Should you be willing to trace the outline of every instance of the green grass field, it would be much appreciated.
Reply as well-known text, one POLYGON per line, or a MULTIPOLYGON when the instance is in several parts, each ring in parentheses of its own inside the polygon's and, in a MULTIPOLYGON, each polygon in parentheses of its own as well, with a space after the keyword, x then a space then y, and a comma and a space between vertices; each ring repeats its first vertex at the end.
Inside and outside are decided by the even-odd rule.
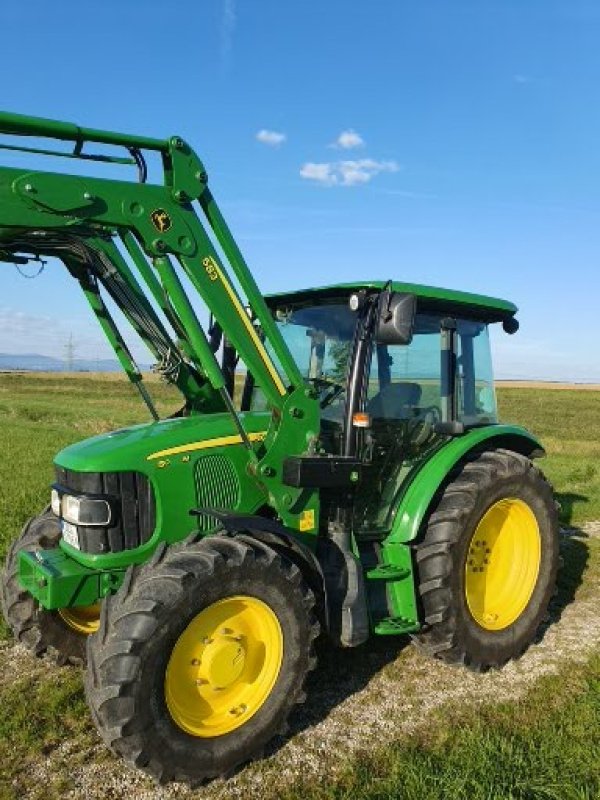
MULTIPOLYGON (((416 660, 404 646, 380 641, 352 653, 324 654, 324 665, 314 678, 316 697, 305 718, 317 720, 314 736, 321 736, 323 712, 319 707, 333 693, 352 695, 363 687, 352 675, 365 676, 366 705, 386 702, 376 695, 377 676, 404 669, 422 670, 422 678, 393 684, 414 704, 416 718, 432 681, 454 687, 421 728, 416 722, 409 736, 387 729, 345 759, 343 751, 318 751, 325 771, 317 780, 310 770, 287 785, 280 784, 286 751, 297 742, 312 742, 313 730, 298 724, 293 741, 270 759, 247 768, 231 786, 222 783, 198 792, 155 790, 151 782, 125 770, 100 746, 87 716, 78 669, 60 669, 15 652, 5 628, 0 651, 0 798, 107 797, 265 797, 310 800, 314 798, 468 798, 472 800, 566 800, 600 798, 600 634, 595 611, 600 601, 600 538, 575 535, 564 547, 565 564, 553 621, 564 629, 565 654, 550 671, 524 667, 514 680, 527 688, 514 700, 493 690, 477 703, 469 701, 463 670, 436 672, 436 667, 416 660), (81 782, 83 773, 95 776, 94 791, 81 782), (581 646, 581 654, 572 661, 569 650, 581 646), (118 776, 105 784, 104 773, 118 776), (572 631, 579 619, 581 632, 572 631)), ((67 444, 102 431, 147 419, 147 413, 133 389, 122 376, 93 376, 0 374, 0 556, 28 517, 48 503, 54 453, 67 444)), ((501 388, 498 393, 502 420, 522 424, 541 438, 549 453, 542 463, 562 505, 562 522, 575 528, 600 518, 600 392, 538 388, 501 388)), ((157 382, 153 388, 161 410, 176 408, 176 399, 157 382)), ((350 740, 360 729, 360 711, 345 734, 350 740)))
POLYGON ((498 393, 500 417, 502 421, 519 423, 539 437, 547 451, 547 457, 539 463, 553 484, 562 507, 561 518, 562 523, 577 525, 586 520, 600 520, 600 391, 590 391, 574 389, 537 388, 499 388, 498 393))

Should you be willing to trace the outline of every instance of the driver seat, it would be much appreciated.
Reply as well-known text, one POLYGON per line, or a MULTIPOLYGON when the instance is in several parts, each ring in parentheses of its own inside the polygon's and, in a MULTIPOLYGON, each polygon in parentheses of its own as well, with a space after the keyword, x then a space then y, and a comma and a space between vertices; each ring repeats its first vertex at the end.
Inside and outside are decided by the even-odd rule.
POLYGON ((419 406, 422 394, 422 387, 416 382, 397 382, 388 384, 367 403, 367 410, 373 419, 408 419, 412 417, 414 408, 419 406))

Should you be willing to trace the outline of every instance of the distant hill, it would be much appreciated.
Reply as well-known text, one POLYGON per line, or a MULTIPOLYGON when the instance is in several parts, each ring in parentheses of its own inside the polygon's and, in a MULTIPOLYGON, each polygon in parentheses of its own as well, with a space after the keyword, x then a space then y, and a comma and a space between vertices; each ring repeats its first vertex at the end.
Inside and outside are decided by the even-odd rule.
MULTIPOLYGON (((0 371, 15 370, 61 372, 67 371, 67 366, 64 360, 37 354, 10 354, 0 353, 0 371)), ((72 369, 77 372, 116 372, 122 370, 119 362, 114 359, 100 359, 96 360, 74 359, 72 369)), ((143 370, 149 369, 149 365, 138 364, 139 368, 143 370)))

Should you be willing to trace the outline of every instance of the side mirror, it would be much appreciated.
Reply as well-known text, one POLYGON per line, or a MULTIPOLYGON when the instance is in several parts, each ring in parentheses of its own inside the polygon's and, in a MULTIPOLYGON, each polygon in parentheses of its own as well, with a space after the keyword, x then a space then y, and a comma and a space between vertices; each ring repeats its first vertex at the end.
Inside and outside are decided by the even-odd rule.
POLYGON ((412 341, 416 308, 416 296, 412 294, 384 291, 380 294, 376 338, 377 343, 392 345, 408 345, 412 341))

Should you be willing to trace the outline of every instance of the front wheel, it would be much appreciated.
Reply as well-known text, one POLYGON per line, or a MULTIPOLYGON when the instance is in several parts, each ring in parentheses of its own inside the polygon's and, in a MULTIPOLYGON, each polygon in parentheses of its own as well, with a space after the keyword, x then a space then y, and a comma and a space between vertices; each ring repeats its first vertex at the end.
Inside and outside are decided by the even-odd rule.
POLYGON ((38 656, 47 653, 60 664, 81 664, 85 662, 87 637, 95 632, 99 627, 100 604, 81 607, 75 607, 51 611, 45 609, 19 584, 19 554, 21 550, 33 551, 56 548, 61 537, 60 523, 51 510, 47 509, 42 514, 29 520, 24 527, 21 534, 8 551, 1 586, 2 612, 16 639, 38 656))
POLYGON ((425 626, 413 639, 431 654, 449 663, 462 663, 477 670, 499 667, 512 658, 519 657, 534 639, 546 612, 555 587, 559 556, 558 519, 551 487, 542 474, 529 459, 515 452, 501 449, 482 453, 462 466, 456 476, 446 486, 430 516, 416 551, 418 585, 425 626))
POLYGON ((177 780, 194 784, 226 774, 260 753, 265 744, 283 729, 293 705, 304 700, 303 685, 308 671, 315 666, 312 643, 320 631, 314 613, 315 599, 297 567, 266 546, 248 537, 215 536, 170 547, 162 546, 149 564, 131 570, 119 592, 104 603, 99 634, 89 641, 86 696, 101 736, 116 753, 162 782, 177 780))

